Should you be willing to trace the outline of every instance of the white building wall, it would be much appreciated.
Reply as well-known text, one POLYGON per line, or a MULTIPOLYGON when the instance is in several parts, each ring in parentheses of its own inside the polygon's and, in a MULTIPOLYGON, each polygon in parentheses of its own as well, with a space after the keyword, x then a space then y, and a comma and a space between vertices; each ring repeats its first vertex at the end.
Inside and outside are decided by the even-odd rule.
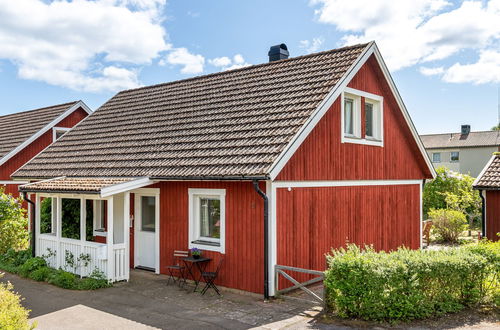
POLYGON ((491 157, 493 153, 499 150, 498 147, 478 147, 474 148, 457 148, 435 149, 426 149, 431 161, 433 160, 433 153, 441 153, 441 162, 433 162, 434 167, 437 168, 441 166, 444 166, 454 171, 465 174, 469 174, 473 177, 477 177, 488 161, 491 157), (456 151, 459 151, 459 162, 451 162, 451 153, 456 151))

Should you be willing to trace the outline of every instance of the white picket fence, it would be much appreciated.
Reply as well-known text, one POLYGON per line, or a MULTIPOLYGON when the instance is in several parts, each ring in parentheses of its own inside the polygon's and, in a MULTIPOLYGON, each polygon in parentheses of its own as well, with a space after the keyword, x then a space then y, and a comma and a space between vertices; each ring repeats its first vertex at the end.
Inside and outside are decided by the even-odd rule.
MULTIPOLYGON (((92 242, 63 238, 57 238, 55 235, 41 234, 38 237, 37 256, 44 256, 50 267, 63 269, 81 276, 88 276, 96 269, 108 276, 107 244, 92 242), (78 267, 74 267, 66 262, 66 254, 69 253, 73 256, 74 263, 78 267), (77 258, 88 255, 90 258, 86 267, 84 261, 77 261, 77 258)), ((114 266, 114 276, 113 281, 128 280, 128 276, 126 258, 126 249, 125 244, 115 244, 113 248, 113 260, 111 264, 114 266)))

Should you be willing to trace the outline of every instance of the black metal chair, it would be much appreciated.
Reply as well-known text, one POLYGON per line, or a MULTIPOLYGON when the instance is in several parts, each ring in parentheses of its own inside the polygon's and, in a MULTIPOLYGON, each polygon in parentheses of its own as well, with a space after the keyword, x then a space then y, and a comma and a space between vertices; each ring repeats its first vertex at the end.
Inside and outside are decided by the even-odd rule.
POLYGON ((167 269, 170 275, 167 282, 167 286, 169 284, 172 279, 173 283, 177 281, 180 287, 182 282, 184 285, 186 282, 186 277, 185 268, 186 268, 182 263, 181 258, 185 258, 189 256, 189 252, 187 251, 183 251, 175 250, 173 256, 173 265, 169 266, 167 266, 167 269), (177 273, 177 279, 176 278, 175 273, 177 273))
POLYGON ((217 278, 221 268, 224 258, 225 257, 221 257, 217 266, 216 270, 213 272, 202 272, 202 276, 206 284, 202 291, 201 290, 202 295, 204 295, 210 287, 214 289, 216 293, 220 296, 220 294, 219 290, 214 283, 214 282, 217 278))

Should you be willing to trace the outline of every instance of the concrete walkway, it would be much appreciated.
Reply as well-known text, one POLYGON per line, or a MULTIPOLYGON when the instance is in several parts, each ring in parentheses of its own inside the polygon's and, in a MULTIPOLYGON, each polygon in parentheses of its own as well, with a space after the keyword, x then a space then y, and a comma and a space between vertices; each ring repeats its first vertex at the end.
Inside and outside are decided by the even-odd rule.
POLYGON ((181 289, 174 285, 166 286, 167 277, 141 271, 132 271, 130 282, 117 284, 111 288, 92 291, 76 291, 66 290, 44 283, 37 282, 6 273, 2 281, 10 281, 25 300, 22 304, 32 311, 30 316, 39 322, 39 329, 118 329, 148 329, 144 326, 163 329, 242 329, 257 328, 270 329, 315 327, 313 317, 318 313, 310 310, 312 306, 278 300, 271 302, 263 302, 260 296, 246 295, 223 291, 223 298, 210 291, 204 296, 191 290, 181 289))

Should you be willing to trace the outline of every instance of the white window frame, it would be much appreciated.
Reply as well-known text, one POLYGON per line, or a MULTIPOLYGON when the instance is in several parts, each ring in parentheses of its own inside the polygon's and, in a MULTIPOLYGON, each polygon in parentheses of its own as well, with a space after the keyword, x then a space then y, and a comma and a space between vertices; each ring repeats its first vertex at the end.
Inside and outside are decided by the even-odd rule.
POLYGON ((203 250, 213 251, 223 253, 225 253, 225 203, 226 189, 200 189, 188 188, 189 202, 189 249, 196 248, 203 250), (199 200, 204 197, 214 198, 215 197, 220 199, 220 239, 216 239, 202 238, 205 241, 219 242, 218 246, 200 243, 199 212, 199 200))
POLYGON ((360 144, 383 147, 384 143, 383 111, 383 96, 377 95, 347 87, 346 87, 341 95, 341 143, 351 143, 360 144), (373 105, 373 112, 374 123, 373 128, 375 136, 371 137, 369 136, 361 137, 361 125, 365 125, 361 121, 362 117, 360 112, 366 110, 361 108, 361 98, 364 97, 365 101, 373 105), (349 135, 344 132, 344 106, 345 98, 350 98, 354 100, 354 107, 353 111, 354 115, 354 135, 349 135))
POLYGON ((104 224, 104 218, 100 216, 98 218, 98 214, 102 216, 103 206, 103 202, 107 200, 93 200, 93 235, 96 236, 106 237, 107 235, 107 231, 103 230, 105 229, 104 224), (99 224, 100 221, 100 226, 99 224))
POLYGON ((441 163, 442 159, 441 161, 441 152, 433 152, 432 155, 432 162, 435 163, 441 163), (439 155, 439 160, 437 161, 434 160, 434 155, 439 155))
POLYGON ((54 143, 57 139, 57 133, 60 132, 64 132, 64 134, 70 130, 72 128, 60 127, 53 127, 52 131, 53 133, 53 141, 54 143))
POLYGON ((460 152, 458 151, 451 151, 450 154, 450 163, 456 163, 460 162, 460 152), (454 160, 452 159, 452 155, 453 153, 457 153, 458 155, 458 160, 454 160))

